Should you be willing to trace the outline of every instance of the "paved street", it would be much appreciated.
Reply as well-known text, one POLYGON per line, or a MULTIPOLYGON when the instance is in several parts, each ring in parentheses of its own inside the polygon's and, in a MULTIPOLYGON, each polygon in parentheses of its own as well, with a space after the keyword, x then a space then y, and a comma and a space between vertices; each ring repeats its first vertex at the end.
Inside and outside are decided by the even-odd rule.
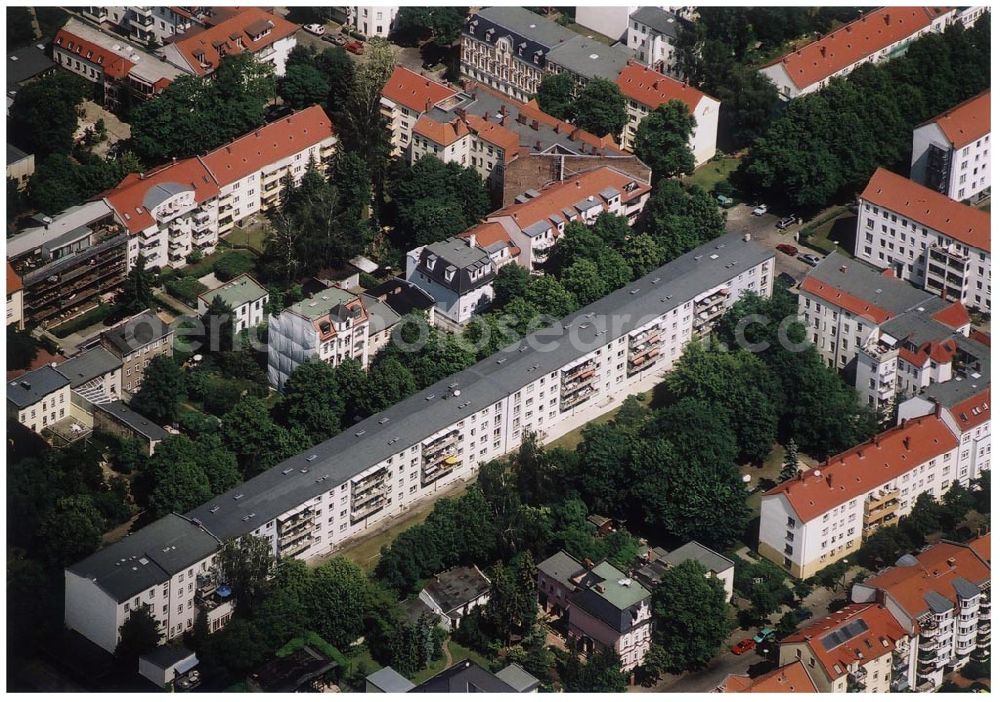
MULTIPOLYGON (((806 252, 815 253, 810 249, 801 246, 797 243, 796 235, 801 225, 795 225, 783 231, 775 227, 779 217, 770 213, 760 216, 752 215, 753 205, 738 204, 727 210, 726 232, 745 233, 749 231, 754 239, 772 248, 779 244, 789 243, 806 252)), ((799 282, 811 268, 808 264, 784 253, 775 251, 777 273, 786 273, 799 282)))

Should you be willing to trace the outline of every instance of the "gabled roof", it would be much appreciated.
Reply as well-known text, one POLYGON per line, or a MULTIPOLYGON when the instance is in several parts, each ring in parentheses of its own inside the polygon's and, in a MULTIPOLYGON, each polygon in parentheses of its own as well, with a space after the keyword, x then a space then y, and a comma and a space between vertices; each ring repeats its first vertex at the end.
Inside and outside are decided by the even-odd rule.
POLYGON ((808 522, 851 499, 865 495, 925 462, 958 447, 958 442, 946 423, 933 414, 909 420, 876 436, 871 440, 830 458, 816 466, 814 470, 801 472, 798 477, 785 481, 765 493, 766 497, 783 495, 802 522, 808 522))
POLYGON ((90 63, 100 66, 106 76, 116 79, 121 79, 127 76, 135 64, 126 57, 123 52, 116 52, 84 37, 78 35, 77 30, 81 28, 89 28, 76 20, 72 20, 58 31, 53 40, 54 45, 90 63))
POLYGON ((657 32, 673 39, 677 38, 681 27, 690 23, 674 13, 660 7, 650 6, 641 7, 630 15, 629 19, 645 25, 657 32))
POLYGON ((963 102, 923 124, 936 124, 955 149, 961 148, 968 144, 989 134, 991 130, 990 117, 990 89, 963 102))
POLYGON ((813 693, 818 691, 802 661, 797 660, 752 679, 748 675, 736 674, 730 674, 720 686, 722 693, 813 693))
POLYGON ((513 243, 505 228, 497 222, 483 222, 459 234, 462 239, 469 239, 474 235, 477 246, 491 253, 498 247, 505 247, 510 250, 510 254, 513 258, 520 254, 520 248, 513 243))
POLYGON ((56 369, 69 380, 72 388, 76 388, 87 383, 96 378, 112 372, 122 367, 122 360, 103 347, 97 346, 74 357, 58 365, 56 369))
POLYGON ((426 115, 420 115, 413 128, 413 133, 424 137, 441 146, 449 146, 468 134, 469 130, 465 122, 458 118, 446 123, 437 122, 426 115))
POLYGON ((15 272, 13 267, 8 260, 7 265, 6 291, 8 296, 22 289, 23 286, 21 277, 15 272))
POLYGON ((862 199, 901 215, 919 224, 947 235, 961 242, 987 252, 991 251, 990 234, 990 214, 978 209, 953 200, 942 194, 882 168, 877 168, 861 196, 862 199))
POLYGON ((146 311, 117 325, 103 333, 102 338, 123 356, 134 352, 155 340, 160 339, 171 333, 170 327, 166 324, 154 313, 146 311))
POLYGON ((883 7, 875 10, 856 20, 797 50, 775 60, 765 66, 782 65, 792 82, 800 89, 804 89, 833 75, 897 42, 904 40, 930 25, 932 21, 951 9, 924 7, 883 7))
POLYGON ((434 81, 398 64, 392 74, 381 90, 383 97, 418 113, 424 112, 437 103, 458 93, 458 91, 443 83, 434 81))
POLYGON ((967 310, 961 302, 955 301, 943 309, 932 314, 931 318, 952 329, 956 330, 971 323, 971 318, 967 310))
POLYGON ((8 382, 7 395, 7 400, 17 408, 22 409, 33 405, 52 393, 69 385, 70 381, 66 377, 51 366, 46 365, 19 376, 16 381, 8 382))
POLYGON ((956 404, 949 409, 961 431, 965 432, 988 421, 990 417, 990 387, 975 395, 956 404))
POLYGON ((630 61, 617 77, 616 83, 624 96, 641 104, 652 110, 672 100, 679 100, 688 106, 689 110, 693 113, 703 98, 714 99, 689 85, 664 75, 636 62, 630 61))
POLYGON ((247 50, 256 52, 296 32, 301 27, 259 7, 245 7, 238 13, 209 28, 196 28, 176 38, 172 44, 196 76, 204 76, 217 69, 224 55, 235 55, 247 50))

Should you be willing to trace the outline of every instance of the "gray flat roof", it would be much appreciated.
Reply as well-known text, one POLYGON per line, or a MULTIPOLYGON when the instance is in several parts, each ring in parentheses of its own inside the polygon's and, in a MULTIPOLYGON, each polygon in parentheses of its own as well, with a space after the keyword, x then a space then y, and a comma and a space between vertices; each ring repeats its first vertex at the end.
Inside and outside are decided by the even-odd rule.
POLYGON ((580 574, 586 570, 582 564, 564 550, 561 550, 538 564, 536 569, 570 589, 576 586, 569 579, 580 574))
POLYGON ((161 441, 169 435, 164 429, 151 420, 133 410, 121 401, 114 401, 106 404, 95 405, 95 411, 102 411, 113 417, 138 433, 153 441, 161 441))
POLYGON ((883 332, 898 340, 907 339, 918 347, 929 341, 942 341, 952 336, 954 332, 951 328, 932 318, 932 315, 940 311, 951 304, 939 298, 935 297, 921 303, 918 307, 914 308, 883 324, 881 328, 883 332))
POLYGON ((414 688, 414 684, 390 666, 387 666, 374 672, 366 677, 366 680, 379 689, 387 693, 404 693, 408 692, 414 688))
POLYGON ((45 53, 38 43, 8 53, 6 64, 6 81, 8 93, 16 90, 20 84, 56 67, 55 63, 45 53))
POLYGON ((253 278, 247 274, 241 274, 227 283, 213 290, 200 294, 198 297, 210 305, 217 296, 234 311, 244 305, 255 301, 267 296, 267 291, 253 278))
POLYGON ((97 200, 68 208, 53 217, 50 224, 25 229, 6 241, 8 260, 17 258, 27 253, 40 249, 49 242, 56 241, 73 231, 110 216, 113 210, 103 201, 97 200))
POLYGON ((540 685, 540 681, 517 664, 512 663, 507 666, 496 673, 496 677, 521 693, 533 690, 540 685))
POLYGON ((103 333, 104 338, 116 348, 122 355, 131 353, 155 340, 168 335, 171 331, 170 327, 151 312, 144 312, 103 333))
POLYGON ((449 613, 477 599, 485 593, 490 592, 490 581, 474 566, 456 566, 436 575, 426 583, 424 589, 440 607, 445 614, 449 613))
POLYGON ((27 373, 8 383, 7 390, 7 400, 19 408, 25 408, 40 402, 43 398, 65 386, 69 385, 70 381, 58 371, 49 365, 46 365, 27 373))
POLYGON ((170 514, 102 549, 67 569, 71 573, 93 581, 118 602, 122 602, 137 594, 160 584, 176 573, 213 554, 218 548, 219 542, 203 529, 185 518, 175 514, 170 514))
POLYGON ((672 38, 676 38, 682 25, 687 22, 672 12, 654 6, 641 7, 630 15, 630 19, 645 25, 658 32, 672 38))
POLYGON ((164 670, 173 666, 194 655, 195 653, 184 647, 167 644, 159 646, 151 652, 139 657, 146 660, 164 670))
POLYGON ((475 364, 358 423, 338 435, 294 456, 188 513, 223 541, 250 532, 271 520, 466 417, 488 407, 527 384, 554 372, 582 355, 606 345, 609 328, 622 335, 679 306, 712 287, 724 283, 743 270, 775 257, 773 251, 754 241, 744 242, 739 234, 726 234, 668 263, 644 277, 532 335, 542 348, 536 349, 522 340, 475 364), (240 492, 243 496, 238 503, 231 498, 240 492), (453 397, 454 388, 461 391, 461 397, 453 397))
POLYGON ((574 32, 523 7, 517 6, 498 6, 481 9, 475 14, 524 38, 550 48, 579 35, 574 32))
POLYGON ((58 365, 57 370, 69 379, 71 387, 76 388, 96 378, 116 370, 122 366, 122 361, 116 356, 103 347, 98 346, 74 357, 58 365))
POLYGON ((832 252, 821 260, 815 268, 807 274, 806 279, 812 278, 843 291, 896 315, 911 309, 934 297, 931 293, 919 289, 900 279, 883 275, 881 271, 863 262, 846 257, 836 252, 832 252))
POLYGON ((601 78, 614 82, 628 63, 630 55, 625 49, 618 45, 610 47, 587 37, 575 34, 574 37, 563 42, 548 52, 547 61, 588 79, 601 78))
POLYGON ((687 560, 694 560, 707 570, 717 574, 734 567, 733 561, 706 547, 697 542, 692 541, 668 553, 662 560, 674 567, 687 560))

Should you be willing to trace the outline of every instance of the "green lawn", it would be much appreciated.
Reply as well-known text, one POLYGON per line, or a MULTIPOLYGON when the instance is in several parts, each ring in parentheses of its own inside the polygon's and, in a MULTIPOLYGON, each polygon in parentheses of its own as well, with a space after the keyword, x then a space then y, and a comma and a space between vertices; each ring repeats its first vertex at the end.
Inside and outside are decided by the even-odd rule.
POLYGON ((267 227, 260 222, 245 229, 237 226, 228 234, 223 239, 230 244, 237 247, 244 247, 250 249, 258 254, 262 254, 264 250, 264 242, 268 233, 267 227))
MULTIPOLYGON (((761 479, 768 479, 776 482, 781 471, 784 458, 784 447, 779 444, 775 444, 764 462, 763 466, 759 468, 752 465, 745 465, 740 467, 740 475, 749 474, 752 478, 751 486, 756 487, 761 479)), ((759 515, 762 493, 760 489, 748 496, 747 503, 753 516, 759 515)), ((799 460, 812 468, 817 464, 816 460, 799 451, 799 460)))
MULTIPOLYGON (((450 639, 445 643, 451 656, 451 666, 465 659, 471 660, 486 669, 490 670, 490 662, 480 654, 450 639)), ((426 668, 414 674, 411 678, 413 682, 418 684, 423 682, 446 669, 447 663, 447 656, 443 656, 434 662, 426 668)))
MULTIPOLYGON (((571 431, 550 443, 546 444, 546 448, 564 448, 570 450, 575 449, 582 439, 582 431, 588 426, 605 424, 612 421, 618 413, 620 406, 571 431)), ((653 391, 648 391, 643 394, 645 398, 639 401, 644 406, 649 407, 653 398, 653 391)))
POLYGON ((740 162, 740 158, 730 157, 725 157, 710 161, 697 168, 693 174, 684 178, 685 184, 696 184, 710 193, 717 183, 724 181, 736 170, 740 162))
POLYGON ((822 222, 814 226, 807 223, 802 229, 802 242, 825 253, 836 251, 851 258, 852 252, 829 237, 836 232, 840 241, 844 241, 844 237, 851 233, 845 230, 853 229, 846 220, 853 220, 855 217, 845 205, 827 209, 813 220, 822 222))

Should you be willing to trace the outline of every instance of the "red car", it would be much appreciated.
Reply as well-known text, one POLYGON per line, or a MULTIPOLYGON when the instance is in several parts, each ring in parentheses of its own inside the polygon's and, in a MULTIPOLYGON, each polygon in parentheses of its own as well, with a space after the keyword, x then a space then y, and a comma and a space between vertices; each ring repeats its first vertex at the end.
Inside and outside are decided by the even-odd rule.
POLYGON ((737 655, 741 655, 746 652, 754 650, 756 646, 755 642, 751 639, 744 639, 735 644, 731 649, 732 652, 737 655))
POLYGON ((790 256, 795 256, 798 254, 798 250, 796 247, 789 244, 780 244, 776 246, 777 250, 790 256))
POLYGON ((361 56, 364 52, 364 47, 362 43, 357 41, 351 41, 345 45, 345 49, 350 52, 361 56))

